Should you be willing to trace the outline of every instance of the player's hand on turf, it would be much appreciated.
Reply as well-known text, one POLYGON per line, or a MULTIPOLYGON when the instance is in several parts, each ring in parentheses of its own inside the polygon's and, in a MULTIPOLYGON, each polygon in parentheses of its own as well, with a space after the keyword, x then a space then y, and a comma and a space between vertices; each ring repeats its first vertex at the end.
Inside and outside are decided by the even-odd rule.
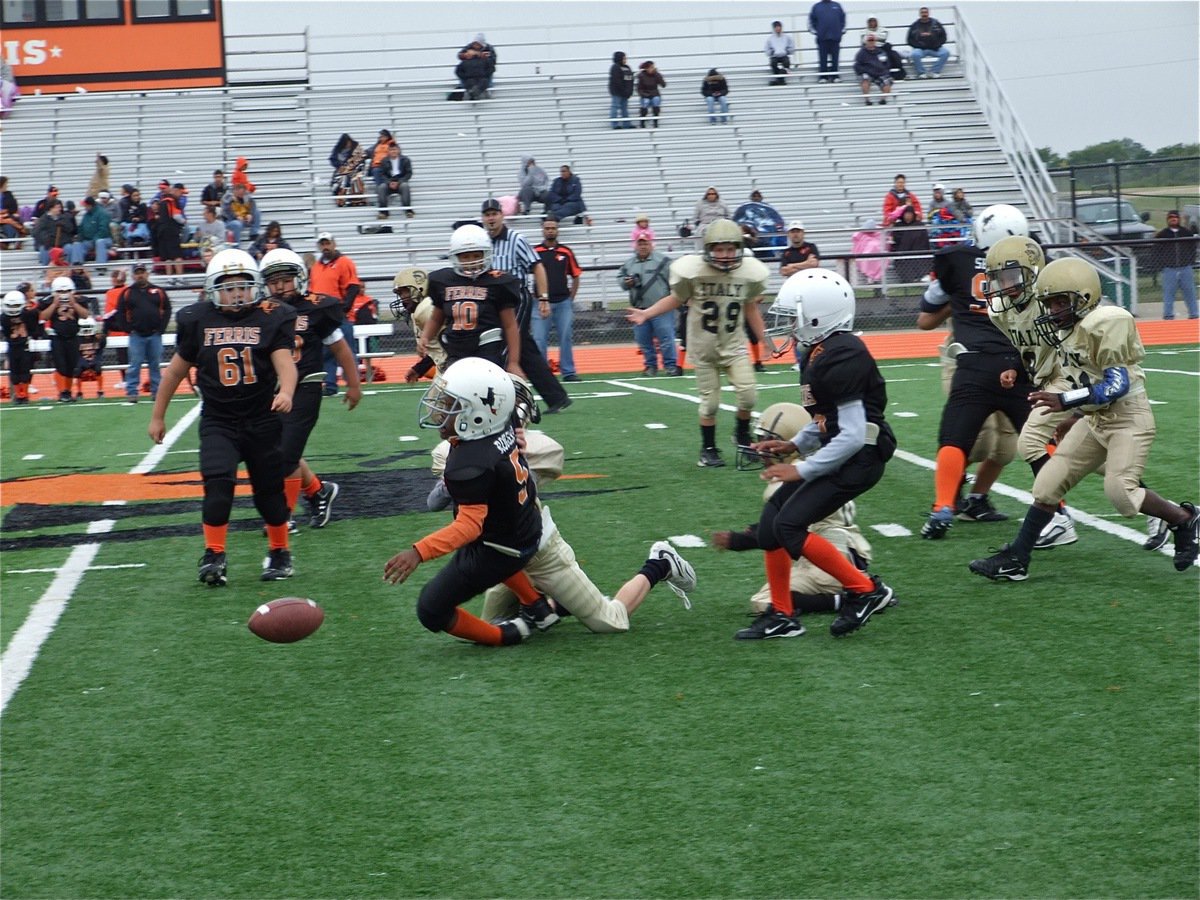
POLYGON ((347 405, 351 411, 358 405, 362 397, 362 390, 360 386, 358 387, 348 387, 342 398, 342 402, 347 405))
POLYGON ((281 392, 279 392, 274 395, 271 406, 272 412, 285 413, 291 412, 292 404, 292 395, 281 392))
POLYGON ((776 463, 765 468, 761 475, 762 480, 767 481, 794 482, 798 482, 802 480, 801 476, 794 465, 783 463, 776 463))
POLYGON ((421 558, 415 549, 409 548, 397 554, 387 561, 385 565, 384 580, 391 584, 403 583, 416 569, 421 562, 421 558))
POLYGON ((1028 398, 1033 405, 1033 408, 1043 408, 1053 412, 1062 411, 1064 408, 1062 404, 1061 395, 1056 392, 1036 391, 1029 394, 1028 398))
POLYGON ((1004 370, 1000 375, 1000 383, 1003 388, 1009 389, 1015 386, 1017 378, 1017 371, 1014 369, 1004 370))

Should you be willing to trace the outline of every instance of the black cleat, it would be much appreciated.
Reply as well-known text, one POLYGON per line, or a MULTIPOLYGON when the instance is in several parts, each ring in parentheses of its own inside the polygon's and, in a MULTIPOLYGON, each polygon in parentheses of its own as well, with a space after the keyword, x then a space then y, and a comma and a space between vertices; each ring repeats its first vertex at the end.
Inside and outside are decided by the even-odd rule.
POLYGON ((496 623, 501 630, 501 646, 511 646, 528 640, 532 632, 529 625, 519 616, 511 619, 496 623))
POLYGON ((954 517, 953 510, 947 506, 932 512, 920 531, 921 537, 928 540, 939 540, 943 538, 953 525, 954 517))
POLYGON ((332 504, 339 494, 339 484, 326 480, 319 491, 308 500, 311 514, 309 527, 316 529, 323 528, 330 520, 332 504))
POLYGON ((533 604, 522 604, 520 608, 520 619, 528 626, 544 632, 560 621, 560 617, 554 608, 545 596, 541 595, 533 604))
POLYGON ((735 633, 735 640, 760 640, 778 638, 789 638, 802 636, 805 632, 804 626, 795 618, 777 611, 773 608, 769 608, 755 619, 751 625, 735 633))
POLYGON ((967 497, 961 504, 956 514, 956 518, 963 521, 990 522, 1006 521, 1009 517, 995 509, 987 494, 979 497, 967 497))
POLYGON ((291 577, 294 573, 290 551, 286 549, 275 549, 269 551, 268 557, 264 560, 263 571, 261 577, 261 581, 274 581, 281 580, 291 577))
POLYGON ((969 569, 973 572, 994 581, 1021 581, 1028 578, 1028 562, 1020 559, 1010 552, 1009 545, 1006 545, 990 557, 972 561, 969 565, 969 569))
POLYGON ((894 590, 877 577, 872 575, 874 587, 870 592, 862 593, 848 591, 842 596, 838 616, 830 626, 830 633, 836 637, 848 634, 862 627, 873 614, 891 605, 894 599, 894 590))
POLYGON ((1174 566, 1177 571, 1187 571, 1194 563, 1200 554, 1200 512, 1194 504, 1184 501, 1180 505, 1190 517, 1184 524, 1169 527, 1174 537, 1174 566))
POLYGON ((1143 549, 1150 551, 1157 550, 1163 546, 1170 535, 1169 523, 1160 518, 1148 516, 1146 524, 1147 538, 1143 545, 1143 549))
POLYGON ((210 586, 225 586, 227 582, 227 565, 225 552, 218 552, 207 548, 199 563, 198 578, 200 582, 210 586))
POLYGON ((568 408, 573 402, 569 396, 561 400, 559 403, 551 405, 544 411, 544 414, 556 414, 568 408))
POLYGON ((702 448, 702 450, 697 465, 699 467, 724 467, 725 463, 718 449, 714 447, 702 448))

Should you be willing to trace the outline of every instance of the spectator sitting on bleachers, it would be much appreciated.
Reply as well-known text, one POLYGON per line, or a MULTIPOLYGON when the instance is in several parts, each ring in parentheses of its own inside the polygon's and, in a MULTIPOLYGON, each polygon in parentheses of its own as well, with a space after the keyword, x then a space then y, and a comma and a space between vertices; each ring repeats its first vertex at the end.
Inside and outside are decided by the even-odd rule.
POLYGON ((878 45, 887 46, 887 39, 888 33, 887 29, 880 26, 878 18, 874 16, 869 16, 866 22, 866 26, 861 35, 860 42, 860 46, 865 44, 867 35, 874 35, 878 45))
POLYGON ((700 200, 695 204, 693 219, 698 234, 702 235, 704 230, 713 220, 730 218, 728 207, 720 200, 718 190, 714 187, 710 186, 700 200))
MULTIPOLYGON (((573 174, 569 165, 563 164, 560 169, 560 175, 551 184, 547 193, 545 205, 547 214, 553 216, 560 222, 569 217, 574 217, 574 224, 583 224, 585 220, 584 213, 587 208, 582 198, 582 183, 578 176, 573 174)), ((587 224, 591 226, 591 218, 586 217, 587 224)))
POLYGON ((460 84, 469 99, 478 99, 490 95, 489 91, 493 84, 497 60, 497 54, 495 48, 487 42, 483 33, 477 33, 474 39, 460 50, 457 56, 459 64, 455 71, 460 80, 460 84), (482 84, 477 84, 475 91, 459 69, 469 72, 472 79, 482 77, 482 84), (468 64, 464 70, 463 63, 468 64))
POLYGON ((124 242, 120 224, 120 210, 118 202, 113 197, 110 191, 105 190, 96 195, 97 206, 105 211, 109 218, 109 236, 112 241, 112 246, 123 246, 124 242))
POLYGON ((867 25, 861 35, 860 46, 865 46, 867 37, 872 35, 875 39, 877 48, 881 49, 887 54, 891 76, 894 82, 906 79, 907 75, 901 54, 887 41, 888 29, 879 26, 877 17, 872 16, 867 19, 867 25))
POLYGON ((353 206, 363 206, 367 202, 361 197, 365 189, 363 174, 367 162, 365 149, 347 133, 342 133, 328 160, 335 170, 330 183, 331 194, 337 198, 336 203, 339 207, 346 205, 348 197, 354 197, 348 201, 353 206))
POLYGON ((63 203, 55 198, 47 207, 45 213, 38 218, 33 230, 34 241, 38 250, 39 264, 45 266, 50 262, 51 250, 57 248, 66 249, 76 238, 76 224, 73 216, 66 214, 63 203))
POLYGON ((517 195, 521 214, 530 214, 534 202, 546 203, 549 181, 547 173, 537 164, 533 156, 524 156, 521 163, 520 183, 517 195))
POLYGON ((245 186, 248 193, 253 194, 256 190, 256 185, 249 180, 247 173, 249 166, 248 160, 244 157, 236 157, 235 170, 232 176, 232 184, 235 186, 240 184, 245 186))
POLYGON ((248 238, 252 241, 257 238, 262 223, 255 199, 249 195, 244 185, 239 184, 233 186, 224 198, 222 212, 227 226, 233 234, 235 245, 240 243, 244 233, 248 230, 248 238))
POLYGON ((17 239, 23 237, 28 233, 20 217, 19 206, 14 194, 8 188, 8 176, 0 176, 0 237, 17 242, 0 244, 0 249, 21 249, 21 244, 17 239))
POLYGON ((58 199, 58 190, 55 185, 50 185, 47 189, 46 196, 41 199, 34 205, 33 214, 33 219, 40 219, 48 209, 50 205, 58 199))
POLYGON ((206 205, 203 211, 203 221, 198 225, 193 233, 193 238, 202 250, 206 247, 223 248, 228 240, 226 223, 218 217, 218 210, 206 205))
POLYGON ((112 243, 110 228, 110 217, 108 211, 99 205, 91 195, 83 200, 84 213, 79 221, 77 229, 77 239, 73 262, 80 263, 84 262, 89 251, 94 251, 98 271, 103 272, 107 262, 112 243))
POLYGON ((930 17, 928 7, 922 7, 919 11, 919 18, 910 26, 907 36, 907 42, 911 48, 910 58, 917 78, 939 78, 949 56, 949 51, 944 47, 947 37, 945 30, 939 21, 930 17), (923 60, 930 57, 937 58, 928 74, 924 69, 923 60))
POLYGON ((764 51, 768 57, 772 73, 777 76, 771 80, 770 85, 784 85, 786 81, 786 75, 790 68, 791 57, 796 48, 792 35, 783 33, 783 26, 781 21, 776 20, 772 24, 772 32, 765 41, 764 51))
POLYGON ((636 214, 635 225, 630 235, 633 248, 637 250, 637 243, 639 239, 646 238, 652 246, 655 241, 655 232, 650 226, 650 218, 645 212, 636 214))
POLYGON ((54 247, 49 250, 48 261, 44 274, 43 285, 46 289, 50 288, 55 279, 70 275, 70 265, 65 247, 54 247))
POLYGON ((371 151, 371 158, 367 168, 367 175, 373 177, 376 175, 376 171, 387 156, 389 147, 395 143, 394 137, 388 129, 381 129, 376 142, 371 151))
POLYGON ((657 69, 653 61, 644 61, 639 67, 639 71, 636 78, 636 87, 639 98, 640 118, 639 127, 645 128, 645 118, 648 113, 652 114, 654 127, 657 128, 662 104, 660 89, 666 87, 665 79, 657 69))
POLYGON ((227 188, 223 171, 218 169, 213 171, 213 181, 204 187, 202 194, 202 202, 205 207, 213 209, 220 216, 223 201, 227 188))
POLYGON ((905 174, 897 174, 894 179, 894 185, 885 196, 883 203, 883 225, 888 226, 901 216, 902 208, 906 205, 911 205, 919 219, 923 217, 922 207, 916 195, 907 191, 905 174))
POLYGON ((290 245, 283 237, 280 223, 274 220, 269 222, 258 238, 254 242, 248 250, 256 260, 261 260, 266 253, 276 249, 292 249, 290 245))
POLYGON ((709 115, 709 124, 725 124, 728 120, 728 112, 729 104, 727 98, 729 91, 727 80, 716 68, 711 68, 702 83, 701 93, 705 100, 709 115))
POLYGON ((861 89, 867 107, 873 104, 869 95, 871 83, 879 86, 882 94, 879 105, 885 105, 893 82, 888 54, 878 43, 874 36, 868 35, 865 39, 864 45, 859 49, 854 62, 854 71, 859 76, 861 89))
POLYGON ((121 210, 121 222, 123 235, 126 245, 137 243, 145 244, 150 242, 149 219, 149 213, 146 204, 142 202, 139 190, 126 185, 130 190, 129 194, 121 199, 118 204, 121 210))
MULTIPOLYGON (((916 253, 930 250, 929 234, 912 205, 905 205, 891 232, 891 251, 896 252, 916 253)), ((902 283, 915 282, 930 274, 932 263, 932 256, 898 258, 894 260, 897 280, 902 283)))
POLYGON ((876 257, 864 258, 864 254, 880 253, 884 248, 884 240, 878 224, 874 219, 866 219, 859 231, 854 232, 851 237, 851 252, 855 257, 855 268, 868 282, 879 282, 886 267, 886 259, 876 257))
POLYGON ((973 217, 973 209, 969 202, 965 199, 965 193, 963 188, 959 187, 954 189, 951 201, 948 208, 954 215, 956 220, 961 223, 968 223, 972 221, 973 217))
MULTIPOLYGON (((940 209, 949 209, 950 203, 949 199, 944 195, 944 185, 940 183, 935 183, 932 189, 932 198, 928 206, 927 218, 932 222, 935 214, 940 209)), ((949 214, 953 217, 953 212, 949 214)))
POLYGON ((407 218, 413 218, 415 214, 411 207, 411 194, 409 185, 413 172, 411 162, 408 157, 402 155, 401 147, 393 142, 387 146, 387 154, 375 171, 375 184, 378 209, 377 218, 384 219, 389 217, 388 206, 391 195, 399 195, 407 218))

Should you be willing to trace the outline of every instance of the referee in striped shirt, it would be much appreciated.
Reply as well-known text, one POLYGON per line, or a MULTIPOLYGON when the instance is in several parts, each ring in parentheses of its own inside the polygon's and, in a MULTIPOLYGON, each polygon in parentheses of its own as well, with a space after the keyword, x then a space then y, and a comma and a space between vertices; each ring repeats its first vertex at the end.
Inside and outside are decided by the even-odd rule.
POLYGON ((547 405, 546 414, 556 413, 571 405, 571 398, 551 371, 547 362, 533 338, 530 327, 533 298, 528 287, 528 276, 532 271, 538 300, 549 300, 547 276, 541 260, 527 240, 522 235, 507 228, 500 202, 494 199, 483 201, 481 212, 484 227, 493 241, 492 264, 495 269, 514 275, 521 283, 521 301, 517 311, 521 342, 520 366, 547 405))

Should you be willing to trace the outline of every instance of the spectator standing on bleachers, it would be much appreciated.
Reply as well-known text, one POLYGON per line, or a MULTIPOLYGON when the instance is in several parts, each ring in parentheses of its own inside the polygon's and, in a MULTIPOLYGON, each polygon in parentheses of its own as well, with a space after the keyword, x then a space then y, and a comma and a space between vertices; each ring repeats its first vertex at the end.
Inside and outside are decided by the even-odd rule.
POLYGON ((193 233, 193 237, 202 252, 205 248, 216 250, 223 249, 227 241, 227 229, 226 224, 219 216, 219 210, 205 204, 203 211, 203 221, 198 225, 193 233))
POLYGON ((233 234, 235 245, 240 243, 244 234, 248 232, 248 236, 251 241, 257 238, 261 223, 260 213, 254 198, 250 196, 244 185, 234 185, 224 196, 222 214, 229 229, 233 234))
POLYGON ((1170 210, 1167 214, 1165 228, 1156 233, 1154 237, 1167 243, 1158 252, 1162 266, 1160 275, 1163 289, 1163 319, 1174 319, 1174 305, 1176 293, 1181 291, 1189 319, 1200 318, 1193 267, 1196 263, 1198 242, 1197 229, 1189 223, 1181 224, 1179 210, 1170 210))
POLYGON ((647 213, 641 212, 636 215, 634 228, 631 232, 631 245, 636 251, 637 245, 639 240, 644 237, 648 239, 652 246, 655 240, 655 232, 650 226, 650 219, 647 213))
MULTIPOLYGON (((575 224, 584 224, 586 207, 582 197, 582 183, 579 177, 573 173, 569 165, 564 164, 560 168, 560 176, 554 179, 547 192, 545 204, 547 214, 553 216, 560 222, 572 217, 575 224)), ((591 225, 590 217, 587 217, 587 224, 591 225)))
POLYGON ((628 102, 634 91, 634 74, 627 62, 626 53, 617 50, 613 55, 613 62, 609 72, 610 116, 611 128, 616 129, 634 127, 629 117, 628 102))
POLYGON ((283 237, 280 222, 272 220, 251 246, 249 251, 256 260, 260 260, 269 252, 276 249, 292 250, 291 246, 283 237))
MULTIPOLYGON (((670 258, 655 250, 652 237, 642 233, 635 241, 635 253, 622 265, 617 277, 622 288, 629 292, 629 304, 632 309, 646 309, 670 293, 669 272, 670 258)), ((654 377, 660 372, 659 361, 661 355, 661 371, 666 375, 683 375, 683 370, 678 364, 676 341, 676 311, 671 309, 634 326, 634 337, 643 356, 644 365, 643 376, 654 377)))
MULTIPOLYGON (((891 252, 913 254, 931 251, 928 230, 919 218, 911 205, 905 205, 901 210, 901 214, 891 231, 891 252)), ((897 279, 901 283, 917 282, 929 275, 932 267, 932 256, 926 255, 900 258, 894 259, 894 267, 897 279)))
POLYGON ((172 309, 170 301, 165 291, 151 283, 146 263, 138 261, 133 268, 134 283, 125 287, 119 296, 114 314, 109 321, 110 335, 117 329, 128 332, 128 363, 124 378, 124 387, 128 405, 137 404, 142 364, 147 366, 150 397, 156 397, 160 383, 162 356, 162 337, 171 319, 172 309))
POLYGON ((904 206, 911 205, 919 219, 923 217, 922 207, 916 195, 906 190, 906 176, 898 173, 894 178, 894 186, 885 195, 883 203, 883 225, 890 226, 900 216, 904 206))
POLYGON ((640 65, 636 81, 637 92, 639 97, 640 117, 639 127, 644 128, 646 114, 652 114, 654 127, 657 128, 662 102, 660 90, 666 87, 665 79, 657 69, 653 61, 645 61, 640 65))
POLYGON ((559 220, 551 215, 542 221, 542 241, 534 248, 541 260, 546 273, 549 300, 539 300, 532 321, 535 340, 543 356, 548 359, 549 336, 551 324, 557 333, 560 352, 559 369, 563 382, 578 382, 573 356, 573 331, 574 301, 578 291, 582 271, 571 248, 558 242, 559 220))
MULTIPOLYGON (((309 272, 309 290, 318 294, 324 294, 338 298, 342 303, 343 317, 341 325, 342 334, 350 348, 357 373, 357 353, 351 314, 356 299, 363 289, 355 263, 348 257, 338 251, 335 239, 330 232, 321 232, 316 240, 320 256, 313 264, 309 272)), ((324 352, 325 374, 323 396, 334 396, 338 393, 337 378, 338 361, 327 347, 324 352)), ((342 374, 349 386, 350 382, 348 375, 342 374)))
POLYGON ((520 179, 517 197, 520 214, 530 214, 533 202, 546 203, 547 195, 550 181, 546 171, 536 164, 536 160, 531 156, 524 156, 521 162, 520 179))
POLYGON ((818 53, 819 82, 831 83, 840 81, 839 71, 840 41, 846 30, 846 18, 844 10, 836 0, 820 0, 811 7, 808 19, 809 30, 816 38, 818 53))
POLYGON ((40 218, 47 210, 52 203, 58 200, 58 190, 55 185, 50 185, 47 189, 46 196, 41 199, 34 205, 33 216, 35 220, 40 218))
POLYGON ((83 199, 84 213, 79 221, 77 229, 77 242, 80 248, 76 255, 76 261, 82 263, 89 251, 94 251, 98 273, 104 273, 112 243, 110 228, 110 217, 108 211, 98 204, 92 195, 83 199))
MULTIPOLYGON (((115 317, 119 300, 126 287, 127 277, 125 268, 115 267, 110 271, 111 287, 105 292, 104 311, 100 318, 104 326, 105 334, 109 337, 128 337, 128 332, 125 325, 115 317)), ((128 362, 128 349, 123 347, 116 349, 117 364, 122 366, 118 381, 114 386, 117 391, 124 390, 125 373, 128 362)))
POLYGON ((220 168, 213 171, 213 180, 202 191, 202 203, 205 208, 213 209, 220 216, 223 202, 227 189, 224 174, 220 168))
POLYGON ((908 31, 907 42, 911 49, 910 58, 917 78, 939 78, 949 56, 949 51, 944 46, 947 36, 944 28, 938 20, 931 18, 927 6, 919 9, 919 19, 913 22, 908 31), (924 70, 924 59, 936 58, 929 73, 924 70))
POLYGON ((20 93, 11 64, 5 59, 0 59, 0 118, 6 118, 10 113, 20 93))
POLYGON ((702 236, 704 230, 710 223, 719 219, 726 219, 730 217, 728 207, 720 200, 719 193, 716 187, 710 186, 702 197, 695 205, 693 219, 698 235, 702 236))
POLYGON ((963 188, 959 187, 954 189, 952 195, 952 199, 948 207, 958 222, 963 223, 970 223, 973 218, 973 209, 970 203, 965 199, 965 192, 963 188))
POLYGON ((179 284, 183 273, 182 252, 181 244, 185 218, 169 189, 162 191, 161 196, 150 204, 150 229, 154 256, 158 259, 171 284, 179 284))
POLYGON ((250 181, 247 174, 249 167, 249 161, 244 157, 240 156, 236 158, 234 174, 232 176, 232 183, 234 186, 243 185, 248 193, 252 194, 256 192, 256 185, 250 181))
POLYGON ((75 240, 76 228, 74 217, 65 213, 63 203, 55 197, 47 207, 45 212, 37 220, 33 230, 33 236, 38 252, 39 264, 46 267, 50 262, 51 250, 55 248, 67 249, 75 240))
POLYGON ((783 33, 783 23, 777 20, 772 23, 772 32, 768 37, 765 43, 764 51, 769 60, 771 71, 776 77, 771 80, 770 85, 784 85, 786 81, 786 76, 790 69, 791 58, 796 48, 792 35, 783 33))
POLYGON ((549 300, 547 277, 541 259, 524 236, 506 227, 503 210, 498 200, 490 198, 482 203, 481 212, 483 225, 493 243, 492 264, 495 269, 515 276, 518 280, 521 298, 517 311, 517 319, 521 348, 519 366, 547 405, 546 414, 557 413, 571 405, 572 400, 551 371, 547 361, 540 351, 531 333, 531 318, 533 301, 549 300), (527 280, 532 273, 535 286, 535 297, 531 297, 527 280))
POLYGON ((795 219, 788 223, 788 245, 783 251, 780 258, 780 274, 785 279, 798 272, 810 268, 818 267, 820 263, 819 251, 816 245, 806 241, 804 225, 801 220, 795 219))
POLYGON ((139 190, 129 185, 125 185, 129 189, 129 193, 119 201, 123 237, 126 245, 137 243, 145 244, 150 241, 149 220, 148 208, 141 198, 139 190))
POLYGON ((109 190, 109 162, 107 157, 97 152, 95 160, 95 170, 89 182, 87 189, 87 196, 96 197, 100 192, 109 190))
POLYGON ((711 68, 702 82, 701 92, 705 100, 709 115, 709 124, 727 124, 729 104, 727 99, 729 88, 726 78, 715 68, 711 68), (720 116, 716 115, 719 109, 720 116))
POLYGON ((857 52, 854 64, 854 72, 859 76, 861 90, 867 106, 873 105, 869 95, 871 83, 879 86, 882 94, 879 105, 886 105, 888 95, 891 91, 892 79, 887 51, 879 46, 875 37, 868 35, 863 46, 857 52))
POLYGON ((385 157, 376 167, 374 176, 378 208, 377 218, 384 219, 389 217, 388 207, 390 196, 399 194, 407 218, 413 218, 415 214, 411 207, 411 194, 409 184, 413 171, 410 159, 402 154, 401 147, 393 141, 387 147, 385 157))

